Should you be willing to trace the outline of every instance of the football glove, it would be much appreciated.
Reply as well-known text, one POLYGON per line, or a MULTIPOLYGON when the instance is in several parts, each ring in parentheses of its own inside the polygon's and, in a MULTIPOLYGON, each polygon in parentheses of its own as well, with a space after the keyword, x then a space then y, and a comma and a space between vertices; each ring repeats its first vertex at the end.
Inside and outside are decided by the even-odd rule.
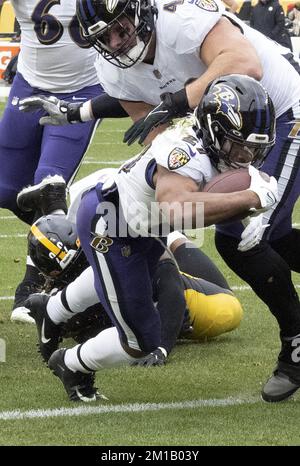
POLYGON ((264 212, 270 209, 273 205, 277 203, 279 196, 278 191, 278 187, 276 179, 272 176, 267 178, 262 176, 259 170, 254 167, 250 165, 248 169, 251 177, 251 181, 249 189, 256 193, 260 200, 261 208, 257 209, 250 209, 254 212, 264 212))
POLYGON ((267 228, 271 225, 269 224, 263 224, 263 214, 258 215, 246 217, 242 222, 245 228, 241 235, 241 240, 238 246, 238 251, 245 252, 251 249, 260 243, 265 230, 267 228))
POLYGON ((129 145, 130 145, 138 139, 139 144, 141 145, 151 131, 153 129, 160 125, 164 124, 170 121, 174 118, 183 117, 190 111, 185 88, 173 94, 171 93, 165 93, 160 96, 162 102, 156 107, 145 117, 140 119, 133 124, 125 133, 123 141, 129 145))
POLYGON ((165 365, 167 357, 167 353, 165 349, 160 347, 158 347, 158 348, 146 356, 142 358, 140 358, 135 361, 131 363, 131 366, 140 366, 144 367, 159 366, 165 365))
POLYGON ((43 95, 38 95, 32 97, 24 98, 19 101, 19 109, 24 112, 33 112, 39 110, 43 110, 49 114, 39 119, 39 123, 42 125, 48 125, 60 126, 65 124, 82 122, 80 114, 80 109, 84 103, 72 103, 62 100, 60 100, 54 96, 47 97, 43 95))

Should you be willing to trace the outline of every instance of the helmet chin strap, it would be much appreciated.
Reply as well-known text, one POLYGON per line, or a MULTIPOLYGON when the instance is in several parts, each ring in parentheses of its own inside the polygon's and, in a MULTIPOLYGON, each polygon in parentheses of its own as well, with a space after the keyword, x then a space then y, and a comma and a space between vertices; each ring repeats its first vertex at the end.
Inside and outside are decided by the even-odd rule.
POLYGON ((133 61, 136 65, 137 64, 143 61, 147 54, 149 47, 150 43, 150 39, 147 45, 145 46, 144 42, 142 41, 137 37, 137 44, 129 50, 129 52, 124 55, 119 57, 118 59, 122 64, 127 65, 132 65, 133 61))

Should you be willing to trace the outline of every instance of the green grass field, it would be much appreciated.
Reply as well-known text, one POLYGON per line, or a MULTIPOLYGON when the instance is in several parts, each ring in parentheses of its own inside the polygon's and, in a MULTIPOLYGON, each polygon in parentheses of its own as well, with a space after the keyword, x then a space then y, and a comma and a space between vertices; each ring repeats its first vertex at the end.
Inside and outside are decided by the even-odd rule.
MULTIPOLYGON (((110 400, 89 405, 75 405, 68 401, 60 382, 42 363, 36 349, 36 332, 33 325, 10 323, 10 314, 15 287, 23 277, 27 227, 5 210, 0 210, 0 243, 1 269, 0 292, 0 337, 6 341, 6 362, 0 362, 0 445, 96 445, 100 446, 177 445, 195 446, 214 445, 300 445, 300 434, 296 424, 300 414, 300 396, 296 395, 294 400, 277 404, 265 404, 260 398, 261 387, 273 370, 279 350, 279 340, 276 322, 265 306, 249 289, 239 288, 245 284, 226 267, 215 250, 213 240, 213 230, 206 230, 203 249, 217 263, 236 292, 244 307, 244 318, 239 329, 205 344, 195 343, 179 344, 171 355, 166 366, 162 368, 131 368, 104 370, 97 373, 97 385, 110 400)), ((137 146, 129 148, 121 143, 123 131, 129 124, 129 120, 107 120, 99 128, 78 176, 82 177, 97 169, 113 165, 109 163, 126 159, 137 150, 137 146)), ((294 222, 300 222, 300 208, 295 211, 294 222)), ((299 277, 295 275, 295 284, 300 284, 299 277)))

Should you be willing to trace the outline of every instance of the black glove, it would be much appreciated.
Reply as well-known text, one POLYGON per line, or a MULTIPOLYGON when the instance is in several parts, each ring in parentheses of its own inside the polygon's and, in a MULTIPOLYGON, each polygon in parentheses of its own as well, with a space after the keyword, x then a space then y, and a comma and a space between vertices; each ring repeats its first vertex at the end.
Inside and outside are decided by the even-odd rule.
POLYGON ((159 366, 165 365, 167 357, 167 354, 165 349, 161 348, 158 348, 143 358, 138 359, 132 363, 131 362, 131 366, 140 366, 144 367, 159 366))
POLYGON ((70 123, 75 123, 82 122, 80 115, 80 109, 84 102, 78 103, 72 103, 62 100, 60 100, 54 96, 47 97, 43 95, 39 95, 21 99, 19 102, 19 109, 24 112, 32 112, 38 110, 43 110, 49 114, 43 117, 38 121, 42 126, 47 124, 57 126, 64 125, 70 123))
POLYGON ((165 93, 160 96, 162 102, 156 107, 145 117, 134 123, 125 133, 123 141, 129 145, 136 141, 139 137, 139 143, 141 145, 153 128, 168 122, 175 118, 183 117, 190 111, 185 88, 173 94, 171 93, 165 93))

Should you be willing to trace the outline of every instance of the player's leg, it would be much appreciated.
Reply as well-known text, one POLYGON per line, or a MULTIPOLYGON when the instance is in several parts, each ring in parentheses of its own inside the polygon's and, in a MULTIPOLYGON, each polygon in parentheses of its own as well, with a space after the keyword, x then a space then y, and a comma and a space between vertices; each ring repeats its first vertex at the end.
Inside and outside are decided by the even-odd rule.
MULTIPOLYGON (((16 201, 18 192, 25 186, 31 184, 34 178, 34 173, 38 164, 40 153, 40 149, 43 132, 43 128, 39 124, 39 119, 41 116, 41 111, 26 115, 19 111, 18 104, 18 98, 31 96, 33 92, 32 88, 19 73, 16 76, 9 96, 7 105, 0 123, 0 206, 9 209, 23 221, 29 224, 33 222, 34 216, 33 212, 24 212, 19 209, 16 201)), ((14 317, 18 320, 29 322, 33 321, 28 315, 28 310, 22 306, 24 299, 31 293, 38 291, 42 281, 40 275, 28 258, 26 273, 22 282, 17 288, 15 300, 13 308, 19 308, 14 317)))
POLYGON ((25 186, 33 183, 34 177, 34 173, 38 165, 40 154, 40 149, 43 132, 43 128, 39 124, 39 119, 41 116, 41 112, 26 114, 19 111, 18 104, 19 98, 31 95, 33 91, 32 87, 18 73, 15 78, 12 86, 6 107, 0 123, 0 162, 1 166, 0 175, 0 207, 9 209, 23 221, 31 225, 33 218, 32 212, 22 212, 18 207, 16 201, 18 192, 25 186))
POLYGON ((168 235, 168 246, 173 254, 178 264, 180 271, 187 273, 192 276, 199 277, 216 284, 221 287, 229 289, 229 286, 225 278, 217 267, 207 255, 202 251, 182 233, 176 231, 168 235))
POLYGON ((288 264, 291 269, 292 270, 299 273, 300 271, 300 230, 293 228, 288 234, 276 240, 270 242, 273 249, 278 252, 288 264))
MULTIPOLYGON (((83 158, 88 148, 98 124, 98 121, 94 120, 86 123, 74 125, 68 125, 60 127, 46 126, 43 131, 39 161, 34 174, 33 186, 19 194, 18 199, 20 205, 35 212, 35 220, 41 215, 45 215, 53 213, 66 213, 67 207, 64 183, 71 183, 80 167, 83 158)), ((30 258, 27 256, 25 276, 17 288, 13 307, 12 320, 28 321, 28 311, 24 303, 29 295, 27 285, 28 281, 34 285, 37 278, 37 274, 30 262, 30 258)), ((98 85, 85 88, 71 95, 58 95, 59 98, 64 98, 67 100, 72 100, 73 96, 77 99, 88 100, 102 93, 102 88, 98 85)))
POLYGON ((39 351, 44 361, 47 363, 51 355, 58 347, 63 332, 67 330, 67 327, 62 325, 69 321, 75 316, 86 311, 96 305, 99 301, 94 285, 94 276, 91 267, 88 267, 72 282, 60 291, 51 296, 44 293, 40 293, 34 294, 27 299, 25 303, 34 319, 37 326, 39 351))
POLYGON ((300 192, 300 141, 298 137, 300 116, 300 108, 297 106, 283 114, 277 121, 276 144, 268 156, 262 170, 277 178, 280 197, 279 203, 271 210, 264 214, 265 222, 272 224, 264 233, 263 240, 271 242, 268 244, 262 243, 248 252, 240 253, 236 250, 242 228, 240 224, 219 228, 216 237, 216 246, 225 261, 240 277, 247 281, 260 298, 266 303, 279 324, 282 349, 279 355, 276 370, 262 392, 263 398, 267 401, 279 401, 285 399, 300 387, 300 359, 295 358, 295 352, 299 346, 300 320, 300 305, 298 296, 292 282, 291 269, 286 261, 269 245, 292 232, 291 221, 292 211, 300 192))
POLYGON ((184 289, 182 279, 175 262, 163 255, 156 268, 153 280, 153 299, 157 304, 157 308, 160 314, 161 326, 161 340, 160 347, 163 347, 169 355, 175 344, 182 327, 185 323, 184 320, 186 313, 186 304, 184 294, 184 289))
MULTIPOLYGON (((152 279, 150 275, 147 257, 151 257, 151 264, 155 255, 158 261, 163 249, 159 242, 152 239, 113 238, 113 240, 103 235, 107 224, 99 211, 99 201, 103 201, 102 194, 98 190, 99 200, 95 188, 85 195, 79 208, 77 219, 78 231, 82 246, 87 258, 93 269, 95 278, 95 287, 100 301, 117 329, 108 329, 101 332, 95 337, 82 344, 67 350, 63 356, 63 363, 70 370, 76 373, 88 374, 104 367, 111 367, 132 362, 155 349, 160 344, 160 320, 152 300, 152 279)), ((49 366, 61 379, 66 387, 66 382, 62 379, 62 375, 57 369, 58 364, 56 360, 61 353, 54 352, 49 361, 49 366)))

